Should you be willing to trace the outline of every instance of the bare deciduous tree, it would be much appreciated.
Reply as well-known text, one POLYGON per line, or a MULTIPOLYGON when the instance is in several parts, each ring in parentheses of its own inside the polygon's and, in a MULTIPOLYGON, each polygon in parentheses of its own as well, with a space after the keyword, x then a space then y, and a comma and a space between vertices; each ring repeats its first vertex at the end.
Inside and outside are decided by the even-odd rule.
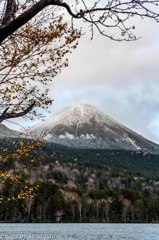
POLYGON ((31 118, 37 114, 37 107, 45 108, 52 103, 53 100, 48 96, 49 90, 49 84, 53 79, 61 70, 63 68, 68 66, 68 61, 66 55, 77 47, 77 41, 80 36, 80 31, 75 30, 73 31, 71 25, 70 27, 66 21, 65 23, 61 15, 54 12, 50 12, 50 10, 43 10, 40 14, 15 32, 4 41, 0 46, 0 118, 0 122, 8 119, 20 117, 30 113, 29 115, 31 118))
POLYGON ((31 19, 38 13, 48 6, 52 6, 61 8, 66 10, 72 19, 81 19, 85 22, 89 23, 92 31, 92 37, 95 28, 103 35, 111 39, 118 40, 133 40, 137 37, 133 34, 135 27, 134 25, 130 23, 133 18, 138 16, 142 18, 146 17, 154 19, 158 22, 159 18, 158 0, 98 0, 91 1, 87 0, 75 0, 70 2, 62 0, 28 0, 25 4, 16 3, 15 1, 7 0, 7 4, 3 5, 6 1, 1 0, 1 4, 5 9, 1 18, 0 37, 0 42, 2 42, 9 36, 16 31, 25 24, 31 19), (115 36, 112 32, 114 29, 118 30, 119 35, 115 36), (21 8, 24 10, 20 12, 21 13, 16 15, 17 8, 21 8))

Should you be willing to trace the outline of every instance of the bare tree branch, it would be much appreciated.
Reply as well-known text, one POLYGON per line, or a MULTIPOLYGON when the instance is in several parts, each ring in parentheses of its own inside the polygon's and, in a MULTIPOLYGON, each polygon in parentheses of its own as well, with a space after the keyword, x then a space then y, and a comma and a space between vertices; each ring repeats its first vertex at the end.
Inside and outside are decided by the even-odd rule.
POLYGON ((16 0, 7 0, 7 4, 4 16, 2 21, 2 25, 6 25, 15 18, 15 14, 17 10, 16 0))
POLYGON ((67 3, 61 0, 40 0, 24 12, 20 14, 17 18, 13 19, 7 24, 2 24, 0 28, 0 43, 2 43, 6 38, 12 34, 31 19, 38 13, 43 9, 50 5, 65 8, 71 17, 78 19, 82 19, 86 22, 91 23, 91 28, 94 32, 93 27, 96 27, 99 32, 105 36, 111 39, 116 40, 120 39, 114 37, 107 33, 105 33, 105 30, 116 27, 116 29, 120 30, 122 36, 124 37, 119 40, 133 40, 136 39, 132 33, 132 28, 127 26, 128 21, 135 16, 141 17, 141 18, 145 17, 155 19, 158 23, 159 19, 159 11, 158 7, 159 1, 157 0, 112 0, 106 1, 100 0, 91 2, 86 0, 80 1, 76 0, 74 3, 75 10, 73 12, 73 7, 67 3))
POLYGON ((0 45, 0 118, 0 122, 10 118, 20 117, 27 114, 30 119, 41 116, 38 112, 33 110, 33 107, 45 109, 47 111, 48 107, 53 103, 53 99, 48 95, 49 91, 48 84, 52 82, 54 77, 64 68, 68 66, 67 54, 72 52, 77 47, 80 36, 80 31, 73 29, 65 20, 64 22, 61 14, 56 15, 51 8, 43 10, 37 17, 30 21, 0 45), (34 105, 30 106, 34 101, 34 105))
POLYGON ((44 9, 46 7, 50 5, 59 6, 66 8, 69 13, 70 14, 75 18, 79 18, 79 15, 73 14, 73 11, 72 13, 71 9, 68 4, 64 3, 60 0, 41 0, 38 2, 29 9, 27 10, 15 19, 10 22, 10 23, 6 25, 2 25, 0 29, 0 43, 4 42, 2 41, 4 40, 13 33, 30 20, 38 13, 44 9))
POLYGON ((0 123, 5 120, 8 119, 14 118, 21 117, 25 115, 31 111, 35 106, 35 105, 34 101, 33 103, 22 111, 18 112, 14 113, 16 112, 8 112, 9 108, 8 106, 3 112, 0 117, 0 123))

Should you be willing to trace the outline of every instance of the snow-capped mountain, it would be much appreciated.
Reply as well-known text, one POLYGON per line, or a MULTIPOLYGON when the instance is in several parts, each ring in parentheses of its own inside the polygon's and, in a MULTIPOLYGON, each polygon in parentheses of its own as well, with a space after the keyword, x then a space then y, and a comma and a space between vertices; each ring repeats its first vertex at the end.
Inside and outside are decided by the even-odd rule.
POLYGON ((67 108, 55 115, 50 117, 43 122, 36 125, 32 127, 29 131, 35 135, 49 142, 61 144, 71 147, 84 148, 97 148, 134 150, 138 150, 150 152, 159 153, 159 145, 152 142, 117 122, 103 113, 99 111, 93 106, 86 104, 82 104, 67 108))
POLYGON ((5 137, 10 138, 18 137, 19 135, 19 133, 18 132, 11 129, 2 124, 0 124, 0 138, 7 138, 5 137))

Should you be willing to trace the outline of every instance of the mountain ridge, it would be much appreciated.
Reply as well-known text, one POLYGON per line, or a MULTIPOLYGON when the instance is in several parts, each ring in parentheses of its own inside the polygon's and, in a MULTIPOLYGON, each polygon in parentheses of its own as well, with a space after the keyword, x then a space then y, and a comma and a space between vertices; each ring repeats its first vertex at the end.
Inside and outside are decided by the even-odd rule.
POLYGON ((151 141, 136 133, 132 130, 114 120, 97 109, 94 106, 87 104, 74 105, 76 106, 66 108, 62 111, 50 117, 44 122, 36 125, 29 129, 30 132, 43 139, 47 142, 51 142, 71 147, 80 148, 119 149, 131 150, 138 151, 145 151, 155 153, 159 153, 159 146, 151 141))
POLYGON ((0 123, 0 138, 11 138, 18 137, 20 133, 20 132, 14 130, 9 128, 3 124, 0 123))

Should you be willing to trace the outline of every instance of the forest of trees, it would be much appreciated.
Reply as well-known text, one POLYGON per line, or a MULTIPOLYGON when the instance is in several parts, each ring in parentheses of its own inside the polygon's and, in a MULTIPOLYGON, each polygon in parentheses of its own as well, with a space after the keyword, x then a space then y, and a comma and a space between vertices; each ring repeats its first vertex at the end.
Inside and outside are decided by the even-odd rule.
MULTIPOLYGON (((52 147, 40 146, 36 154, 32 156, 35 161, 29 161, 30 157, 26 155, 21 156, 21 160, 14 160, 10 154, 11 158, 1 164, 1 170, 8 172, 8 177, 1 175, 2 181, 0 187, 0 221, 3 222, 159 222, 159 185, 158 172, 153 170, 153 164, 158 169, 158 155, 146 156, 142 153, 136 153, 121 151, 111 151, 97 150, 93 152, 89 150, 84 150, 84 153, 79 154, 78 150, 74 149, 71 154, 70 149, 59 145, 52 147), (41 159, 42 149, 46 151, 41 159), (124 169, 122 164, 128 161, 124 169), (140 166, 132 167, 134 165, 138 162, 140 166), (151 172, 149 166, 152 165, 151 172), (141 164, 145 167, 140 168, 141 164), (96 154, 98 151, 98 159, 96 154)), ((7 145, 3 143, 3 149, 7 145)), ((25 143, 27 146, 28 139, 25 143)))
MULTIPOLYGON (((35 196, 31 198, 27 197, 20 200, 3 201, 1 204, 0 221, 3 222, 108 222, 106 223, 115 222, 125 222, 123 223, 132 222, 159 222, 159 197, 153 197, 147 192, 141 192, 129 189, 121 190, 123 189, 103 190, 94 190, 86 192, 77 191, 78 199, 74 199, 66 200, 63 194, 63 191, 49 181, 45 183, 39 183, 39 187, 35 196)), ((5 183, 2 194, 9 194, 10 189, 6 182, 5 183)))

